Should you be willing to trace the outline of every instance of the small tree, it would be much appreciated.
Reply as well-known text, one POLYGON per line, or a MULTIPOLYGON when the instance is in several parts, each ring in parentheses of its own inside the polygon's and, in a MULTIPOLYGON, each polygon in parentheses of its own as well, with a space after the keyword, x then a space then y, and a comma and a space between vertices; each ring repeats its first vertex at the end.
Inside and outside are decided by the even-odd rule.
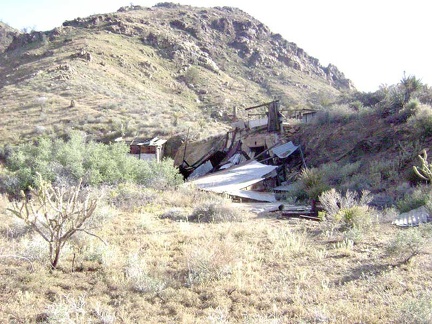
POLYGON ((97 199, 90 199, 90 193, 82 190, 80 181, 77 186, 67 187, 54 187, 49 183, 40 179, 41 186, 37 189, 32 189, 30 195, 26 197, 22 191, 23 200, 14 202, 12 208, 7 208, 10 212, 22 220, 40 235, 49 245, 49 253, 51 266, 52 270, 57 268, 61 252, 64 246, 76 232, 83 232, 98 237, 90 232, 89 220, 96 208, 97 204, 97 199))

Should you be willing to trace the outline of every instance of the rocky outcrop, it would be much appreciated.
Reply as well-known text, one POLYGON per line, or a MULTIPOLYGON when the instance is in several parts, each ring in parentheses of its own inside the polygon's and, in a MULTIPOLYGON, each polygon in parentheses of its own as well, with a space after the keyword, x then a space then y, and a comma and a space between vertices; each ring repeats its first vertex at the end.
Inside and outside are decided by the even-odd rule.
POLYGON ((19 31, 1 22, 0 23, 0 53, 4 52, 12 42, 14 38, 15 37, 19 35, 19 31))
POLYGON ((116 13, 80 18, 64 22, 63 26, 91 29, 104 29, 110 32, 123 35, 141 37, 143 43, 156 48, 163 57, 170 59, 179 64, 198 64, 215 72, 219 72, 219 66, 223 65, 226 58, 225 52, 230 48, 242 61, 245 67, 252 68, 270 68, 276 70, 281 69, 281 64, 287 68, 300 71, 308 75, 323 79, 329 84, 338 89, 354 89, 352 82, 348 79, 333 64, 323 68, 318 59, 308 55, 305 51, 294 43, 287 41, 279 34, 272 33, 269 28, 240 9, 225 7, 217 7, 209 9, 197 8, 165 2, 150 8, 135 6, 123 7, 116 13))

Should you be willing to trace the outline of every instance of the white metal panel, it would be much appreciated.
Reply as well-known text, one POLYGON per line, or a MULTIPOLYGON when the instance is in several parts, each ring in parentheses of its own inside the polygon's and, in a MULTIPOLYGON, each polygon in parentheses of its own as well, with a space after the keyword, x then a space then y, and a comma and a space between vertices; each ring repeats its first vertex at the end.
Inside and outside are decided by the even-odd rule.
MULTIPOLYGON (((246 195, 238 191, 252 185, 265 179, 267 175, 268 175, 278 167, 276 166, 265 165, 256 161, 253 161, 244 165, 217 172, 191 181, 189 183, 202 189, 219 193, 225 193, 233 195, 237 195, 239 194, 246 195)), ((268 197, 263 201, 268 201, 268 197)))

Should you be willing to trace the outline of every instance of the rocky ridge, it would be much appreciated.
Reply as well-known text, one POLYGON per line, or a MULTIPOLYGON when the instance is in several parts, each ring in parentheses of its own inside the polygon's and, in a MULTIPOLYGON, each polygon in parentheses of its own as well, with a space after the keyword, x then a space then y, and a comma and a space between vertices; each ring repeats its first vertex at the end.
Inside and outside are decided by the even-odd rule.
POLYGON ((19 31, 13 28, 2 22, 0 22, 0 53, 4 52, 12 42, 14 38, 15 37, 19 35, 19 31))
POLYGON ((281 63, 287 67, 327 80, 329 84, 339 89, 354 89, 354 85, 332 63, 326 67, 321 66, 318 59, 308 55, 305 51, 294 43, 287 41, 279 34, 272 33, 269 28, 240 9, 228 7, 217 7, 210 9, 196 8, 168 3, 162 3, 152 8, 147 8, 140 6, 121 7, 117 13, 130 13, 134 11, 141 12, 136 18, 132 15, 125 19, 120 15, 98 15, 86 18, 78 18, 74 20, 65 22, 62 26, 70 26, 78 28, 97 29, 103 28, 111 32, 128 36, 140 36, 144 44, 157 48, 161 55, 180 64, 193 64, 197 63, 215 72, 219 71, 218 63, 227 56, 226 52, 227 48, 235 52, 247 67, 252 68, 260 67, 275 68, 279 67, 281 63), (157 33, 153 28, 158 25, 157 33))
POLYGON ((295 44, 284 39, 281 35, 272 33, 269 28, 240 9, 227 7, 199 8, 168 3, 163 3, 150 8, 135 6, 122 7, 116 12, 75 19, 49 31, 35 31, 14 36, 4 53, 0 55, 0 105, 4 118, 0 124, 4 141, 20 138, 32 137, 42 129, 47 133, 67 132, 70 128, 83 130, 99 139, 106 139, 121 135, 170 136, 186 132, 190 128, 201 137, 227 128, 234 107, 240 108, 239 113, 245 113, 241 108, 279 98, 284 108, 303 108, 319 104, 322 97, 338 95, 342 91, 349 91, 355 87, 333 64, 325 67, 295 44))

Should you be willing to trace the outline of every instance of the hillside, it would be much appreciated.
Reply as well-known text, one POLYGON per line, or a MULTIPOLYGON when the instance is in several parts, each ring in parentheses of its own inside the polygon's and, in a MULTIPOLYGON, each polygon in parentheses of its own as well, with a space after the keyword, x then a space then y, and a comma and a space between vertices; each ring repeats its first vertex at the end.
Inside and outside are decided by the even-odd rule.
POLYGON ((0 21, 0 53, 4 52, 8 47, 13 40, 14 36, 16 36, 20 33, 18 31, 4 23, 0 21))
POLYGON ((43 133, 61 135, 72 129, 82 129, 98 140, 110 140, 123 134, 127 136, 169 136, 185 133, 191 128, 193 137, 204 137, 225 130, 229 115, 234 107, 242 108, 278 97, 286 108, 300 108, 310 106, 354 87, 335 66, 322 67, 316 58, 311 57, 302 49, 270 31, 267 27, 243 11, 233 8, 197 8, 164 3, 151 8, 133 6, 121 8, 119 12, 76 19, 50 31, 25 34, 16 37, 0 57, 0 71, 1 143, 16 143, 43 133))

